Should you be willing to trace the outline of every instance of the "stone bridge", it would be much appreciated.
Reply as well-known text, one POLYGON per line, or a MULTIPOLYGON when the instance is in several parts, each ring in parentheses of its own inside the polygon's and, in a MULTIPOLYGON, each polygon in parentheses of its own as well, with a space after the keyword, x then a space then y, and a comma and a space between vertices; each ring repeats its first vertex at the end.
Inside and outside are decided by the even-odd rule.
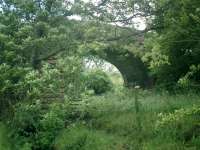
POLYGON ((138 85, 145 88, 149 86, 150 80, 148 76, 147 69, 147 68, 139 57, 136 56, 132 53, 127 50, 116 50, 110 47, 103 49, 100 54, 96 51, 90 51, 89 54, 93 56, 96 56, 107 61, 115 66, 120 72, 121 73, 124 80, 125 86, 129 87, 133 86, 138 85))

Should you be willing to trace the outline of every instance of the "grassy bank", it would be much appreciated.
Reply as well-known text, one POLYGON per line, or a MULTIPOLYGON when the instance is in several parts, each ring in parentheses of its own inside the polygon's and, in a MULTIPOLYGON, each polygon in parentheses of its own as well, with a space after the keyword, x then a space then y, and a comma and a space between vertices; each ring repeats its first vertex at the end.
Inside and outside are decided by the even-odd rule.
MULTIPOLYGON (((156 94, 150 91, 139 91, 138 96, 139 106, 139 110, 136 114, 135 105, 135 95, 134 90, 120 89, 116 89, 115 91, 99 96, 87 96, 81 104, 75 106, 80 118, 67 123, 65 127, 60 128, 58 133, 54 133, 57 126, 63 120, 59 120, 59 114, 63 117, 63 111, 60 110, 61 107, 57 104, 53 104, 53 109, 45 115, 40 124, 38 123, 39 134, 40 138, 33 134, 35 137, 27 137, 26 136, 11 138, 9 129, 2 124, 0 126, 0 150, 15 150, 14 145, 17 143, 24 143, 22 148, 20 149, 29 150, 35 145, 30 146, 29 139, 32 140, 35 138, 44 144, 49 137, 48 143, 52 145, 51 149, 56 150, 198 150, 200 146, 200 96, 196 94, 182 94, 172 95, 165 93, 156 94)), ((68 114, 69 114, 75 110, 68 110, 68 114)), ((62 109, 68 109, 71 107, 67 106, 62 109)))
MULTIPOLYGON (((133 91, 119 91, 115 93, 111 93, 101 96, 90 97, 87 101, 87 112, 88 120, 86 121, 80 122, 64 130, 56 140, 57 149, 60 150, 72 149, 77 150, 81 149, 86 150, 159 150, 198 150, 198 143, 200 142, 198 136, 192 137, 187 141, 181 138, 177 134, 177 138, 173 133, 173 130, 179 132, 183 133, 193 129, 193 125, 192 123, 189 128, 182 128, 180 129, 164 127, 166 128, 157 128, 156 125, 159 120, 159 116, 161 113, 166 114, 173 113, 174 111, 182 108, 190 110, 191 108, 200 104, 199 96, 195 94, 188 94, 170 95, 165 93, 161 94, 156 94, 146 91, 147 92, 142 91, 139 95, 139 99, 140 109, 138 113, 141 122, 141 126, 139 129, 135 109, 133 91)), ((177 124, 186 123, 191 124, 188 122, 183 119, 184 122, 177 122, 177 124)), ((195 121, 200 122, 197 118, 195 121)))

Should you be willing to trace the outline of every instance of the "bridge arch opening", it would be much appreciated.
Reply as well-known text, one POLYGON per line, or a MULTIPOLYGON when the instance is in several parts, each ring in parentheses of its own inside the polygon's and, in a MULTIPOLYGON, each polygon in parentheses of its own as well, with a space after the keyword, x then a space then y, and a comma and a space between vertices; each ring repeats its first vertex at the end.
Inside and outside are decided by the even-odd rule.
POLYGON ((107 61, 104 59, 93 56, 88 56, 90 57, 85 57, 84 60, 84 66, 86 70, 90 71, 94 70, 98 69, 96 70, 101 70, 105 72, 110 78, 113 84, 117 86, 124 86, 125 82, 124 83, 124 78, 122 74, 118 68, 114 65, 108 61, 107 61))
POLYGON ((100 60, 104 60, 115 66, 119 71, 120 72, 122 77, 123 77, 124 85, 127 87, 141 86, 143 88, 148 88, 150 84, 150 79, 148 73, 148 69, 147 67, 138 55, 135 54, 131 51, 122 47, 114 45, 115 46, 111 45, 104 48, 94 49, 89 47, 89 49, 87 46, 86 52, 82 55, 89 59, 94 58, 96 58, 100 60))

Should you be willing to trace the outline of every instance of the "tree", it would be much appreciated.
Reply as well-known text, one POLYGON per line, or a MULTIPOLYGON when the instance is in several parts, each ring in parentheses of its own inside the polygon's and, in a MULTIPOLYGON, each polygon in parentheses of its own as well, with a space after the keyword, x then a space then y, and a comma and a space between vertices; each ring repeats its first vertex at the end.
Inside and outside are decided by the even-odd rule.
POLYGON ((20 100, 23 100, 26 95, 26 91, 23 87, 19 87, 21 82, 23 82, 26 75, 29 72, 33 69, 40 70, 42 66, 42 61, 46 61, 53 56, 61 52, 66 54, 67 56, 76 55, 76 46, 75 44, 77 36, 74 31, 76 26, 74 26, 74 22, 67 19, 67 16, 71 16, 70 7, 71 3, 68 3, 63 0, 37 0, 39 1, 31 0, 18 0, 14 1, 8 0, 1 0, 0 25, 0 71, 1 75, 0 86, 0 98, 2 111, 5 105, 5 109, 6 107, 11 106, 20 100))
MULTIPOLYGON (((179 79, 184 76, 190 71, 190 67, 193 65, 197 66, 200 63, 199 58, 200 50, 199 52, 200 43, 199 34, 200 36, 199 11, 200 4, 198 0, 194 0, 190 1, 186 0, 181 1, 175 0, 171 1, 163 1, 159 0, 155 2, 155 10, 162 10, 162 12, 155 15, 153 22, 154 26, 162 26, 162 29, 157 29, 157 35, 153 37, 151 41, 152 45, 150 57, 151 57, 151 64, 155 62, 160 65, 155 65, 152 69, 156 74, 157 82, 172 86, 176 84, 179 79), (156 59, 160 57, 154 57, 155 55, 163 57, 158 60, 156 59)), ((197 73, 192 77, 194 81, 199 82, 199 73, 197 73)))

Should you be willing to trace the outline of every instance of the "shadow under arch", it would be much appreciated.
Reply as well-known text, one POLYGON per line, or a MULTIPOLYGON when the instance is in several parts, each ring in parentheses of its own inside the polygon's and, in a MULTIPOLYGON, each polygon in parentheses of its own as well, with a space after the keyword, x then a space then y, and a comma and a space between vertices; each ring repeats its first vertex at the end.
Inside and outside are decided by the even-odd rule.
POLYGON ((127 87, 132 87, 138 85, 144 88, 146 88, 150 86, 150 77, 149 79, 147 68, 140 58, 136 56, 132 53, 127 50, 123 50, 121 51, 110 48, 106 48, 99 53, 96 51, 91 51, 90 50, 89 55, 93 56, 97 56, 96 57, 104 60, 110 63, 116 67, 118 69, 122 76, 124 81, 124 85, 127 87))

